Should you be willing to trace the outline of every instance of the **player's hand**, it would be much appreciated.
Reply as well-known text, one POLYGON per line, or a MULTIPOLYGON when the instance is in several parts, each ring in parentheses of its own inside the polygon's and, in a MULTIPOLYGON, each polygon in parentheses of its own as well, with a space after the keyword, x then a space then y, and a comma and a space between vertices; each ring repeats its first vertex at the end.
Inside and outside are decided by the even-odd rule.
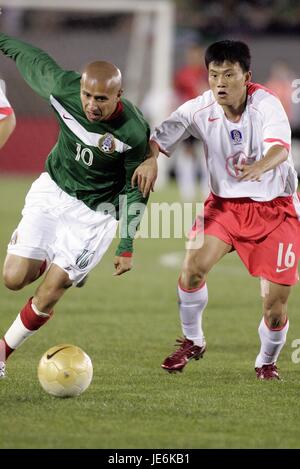
POLYGON ((116 270, 113 276, 117 276, 121 275, 126 272, 131 270, 133 266, 132 257, 128 257, 116 256, 114 260, 114 265, 116 270))
POLYGON ((151 156, 142 163, 137 167, 132 177, 131 182, 132 187, 135 187, 136 183, 137 183, 139 191, 142 192, 144 198, 147 197, 150 191, 154 192, 154 185, 157 178, 158 169, 157 164, 157 159, 155 156, 151 156))
POLYGON ((261 162, 257 162, 251 165, 243 164, 239 163, 235 165, 235 168, 241 173, 238 177, 239 182, 240 181, 256 181, 260 182, 262 178, 264 171, 260 163, 261 162))

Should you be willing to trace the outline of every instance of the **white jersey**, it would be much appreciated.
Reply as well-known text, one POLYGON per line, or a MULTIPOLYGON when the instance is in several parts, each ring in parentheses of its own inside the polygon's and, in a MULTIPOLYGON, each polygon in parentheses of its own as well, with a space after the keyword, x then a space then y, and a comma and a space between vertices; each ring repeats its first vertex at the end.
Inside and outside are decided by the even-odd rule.
POLYGON ((268 201, 280 196, 292 195, 297 187, 297 176, 294 166, 291 153, 291 131, 287 116, 280 101, 272 92, 260 85, 252 83, 248 85, 248 95, 246 107, 238 123, 233 123, 227 119, 221 106, 217 103, 211 90, 207 91, 202 95, 185 103, 181 106, 155 130, 151 137, 159 146, 161 151, 170 155, 179 142, 191 136, 202 140, 204 144, 205 154, 209 176, 209 183, 211 190, 215 195, 225 198, 249 197, 257 201, 268 201), (260 181, 239 181, 238 177, 240 173, 235 167, 236 163, 251 164, 262 159, 270 147, 276 144, 283 145, 289 152, 288 159, 274 169, 264 173, 260 181))
POLYGON ((0 120, 4 119, 5 118, 9 115, 12 114, 13 111, 8 100, 7 99, 5 95, 2 87, 4 82, 2 81, 4 80, 0 80, 0 120))

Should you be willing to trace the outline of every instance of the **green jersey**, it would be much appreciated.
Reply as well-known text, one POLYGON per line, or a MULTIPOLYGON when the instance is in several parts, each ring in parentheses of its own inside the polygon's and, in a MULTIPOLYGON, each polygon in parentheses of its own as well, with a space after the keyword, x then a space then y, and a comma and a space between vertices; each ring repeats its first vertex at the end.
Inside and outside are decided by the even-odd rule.
POLYGON ((60 127, 60 131, 57 142, 47 158, 46 169, 51 177, 62 190, 80 200, 93 210, 103 210, 103 207, 114 207, 113 212, 118 220, 122 202, 126 195, 126 212, 124 218, 126 225, 122 227, 122 237, 116 253, 132 252, 133 236, 127 228, 138 225, 132 220, 137 217, 133 209, 133 204, 141 203, 145 205, 147 201, 136 187, 131 189, 131 178, 138 165, 146 158, 150 131, 147 123, 138 109, 126 99, 121 99, 116 111, 109 120, 98 122, 89 122, 83 110, 80 97, 80 73, 62 70, 51 57, 41 50, 15 38, 0 33, 0 48, 4 54, 13 59, 26 82, 41 96, 49 101, 55 111, 60 127))

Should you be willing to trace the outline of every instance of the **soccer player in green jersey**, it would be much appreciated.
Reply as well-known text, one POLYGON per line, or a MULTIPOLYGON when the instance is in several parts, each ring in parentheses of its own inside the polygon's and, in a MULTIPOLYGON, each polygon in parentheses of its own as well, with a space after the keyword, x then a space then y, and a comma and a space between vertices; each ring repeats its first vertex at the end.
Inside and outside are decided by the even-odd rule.
MULTIPOLYGON (((97 265, 108 248, 116 232, 121 210, 123 214, 121 237, 114 262, 116 276, 132 269, 132 253, 133 239, 143 207, 147 201, 138 188, 131 185, 131 179, 139 164, 147 165, 149 127, 139 110, 122 96, 122 80, 120 70, 113 64, 101 61, 88 64, 81 75, 76 72, 63 70, 43 51, 14 38, 0 33, 0 50, 7 56, 14 60, 23 78, 38 94, 49 101, 56 114, 60 127, 60 131, 57 142, 47 158, 46 169, 33 184, 27 195, 21 221, 13 234, 9 244, 3 272, 6 287, 12 290, 19 290, 34 281, 46 272, 44 279, 17 317, 0 342, 0 377, 5 376, 5 364, 7 357, 52 316, 54 306, 70 286, 81 284, 91 269, 97 265)), ((151 184, 151 175, 153 163, 149 167, 149 178, 143 177, 142 185, 147 193, 151 184)))

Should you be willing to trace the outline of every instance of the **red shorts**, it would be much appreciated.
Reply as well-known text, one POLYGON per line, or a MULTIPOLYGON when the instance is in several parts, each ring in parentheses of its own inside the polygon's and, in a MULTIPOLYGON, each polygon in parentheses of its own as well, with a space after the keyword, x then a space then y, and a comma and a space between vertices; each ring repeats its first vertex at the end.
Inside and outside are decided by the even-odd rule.
POLYGON ((230 199, 224 199, 211 194, 205 202, 204 211, 204 234, 212 235, 222 240, 233 247, 237 252, 251 275, 262 277, 277 284, 292 285, 298 282, 298 263, 300 256, 300 223, 293 202, 293 197, 280 197, 267 202, 257 202, 248 198, 230 199))

